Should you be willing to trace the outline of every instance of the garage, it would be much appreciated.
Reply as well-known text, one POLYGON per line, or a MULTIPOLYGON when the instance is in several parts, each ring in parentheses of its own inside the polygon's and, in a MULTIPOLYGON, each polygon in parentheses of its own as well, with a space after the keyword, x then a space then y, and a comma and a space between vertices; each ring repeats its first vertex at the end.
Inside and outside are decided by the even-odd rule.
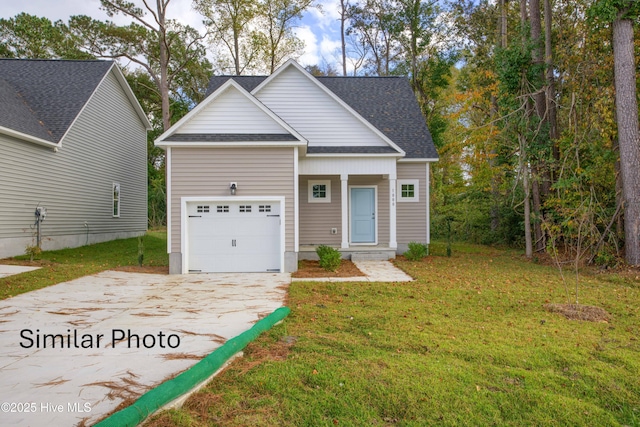
POLYGON ((230 272, 280 272, 282 267, 282 231, 281 202, 276 200, 245 200, 239 201, 234 199, 191 202, 187 203, 187 264, 189 273, 230 272))

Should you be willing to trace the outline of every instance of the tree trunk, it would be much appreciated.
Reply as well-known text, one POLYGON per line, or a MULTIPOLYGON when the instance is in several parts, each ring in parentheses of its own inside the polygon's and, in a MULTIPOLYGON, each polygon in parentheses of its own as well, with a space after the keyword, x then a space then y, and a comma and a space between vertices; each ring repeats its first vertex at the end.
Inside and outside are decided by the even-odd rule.
POLYGON ((169 67, 169 56, 166 37, 167 33, 165 15, 165 5, 159 0, 157 2, 158 29, 159 51, 160 79, 160 89, 162 112, 163 130, 166 131, 171 127, 171 114, 170 107, 168 67, 169 67))
POLYGON ((624 207, 625 247, 626 260, 628 264, 636 266, 640 265, 640 142, 637 99, 636 92, 636 81, 633 30, 633 21, 629 19, 623 19, 620 14, 613 24, 614 73, 616 94, 615 99, 618 130, 624 207))
POLYGON ((342 62, 343 76, 347 76, 346 55, 346 51, 345 28, 345 23, 347 19, 347 0, 340 0, 341 12, 340 18, 341 24, 341 40, 342 58, 342 62))
POLYGON ((533 255, 533 247, 531 233, 530 191, 529 176, 529 171, 524 159, 525 155, 527 142, 522 134, 519 135, 520 145, 520 157, 519 166, 523 177, 524 201, 524 218, 525 240, 525 253, 527 258, 531 259, 533 255))
POLYGON ((560 154, 558 144, 559 132, 558 134, 557 113, 555 99, 556 94, 554 77, 553 72, 553 50, 551 34, 552 32, 552 13, 551 0, 544 0, 545 43, 546 86, 546 97, 547 117, 549 124, 549 132, 552 145, 552 150, 553 158, 557 163, 560 159, 560 154))

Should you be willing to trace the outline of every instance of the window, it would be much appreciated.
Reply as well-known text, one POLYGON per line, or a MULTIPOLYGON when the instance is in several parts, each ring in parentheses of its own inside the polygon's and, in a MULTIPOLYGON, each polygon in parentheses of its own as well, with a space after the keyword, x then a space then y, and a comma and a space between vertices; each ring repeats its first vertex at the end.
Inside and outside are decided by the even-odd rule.
POLYGON ((217 213, 228 213, 229 211, 229 206, 227 205, 217 205, 217 213))
POLYGON ((308 203, 331 203, 331 180, 310 180, 308 183, 308 203))
POLYGON ((197 206, 197 212, 200 213, 209 213, 210 211, 210 206, 206 205, 201 205, 197 206))
POLYGON ((419 202, 419 180, 398 180, 397 184, 398 202, 419 202))
POLYGON ((271 212, 271 205, 259 205, 259 212, 271 212))
POLYGON ((250 213, 252 210, 252 206, 250 205, 240 205, 239 208, 239 212, 242 213, 250 213))
POLYGON ((112 186, 112 190, 113 197, 112 202, 112 209, 113 217, 120 217, 120 184, 114 182, 112 186))

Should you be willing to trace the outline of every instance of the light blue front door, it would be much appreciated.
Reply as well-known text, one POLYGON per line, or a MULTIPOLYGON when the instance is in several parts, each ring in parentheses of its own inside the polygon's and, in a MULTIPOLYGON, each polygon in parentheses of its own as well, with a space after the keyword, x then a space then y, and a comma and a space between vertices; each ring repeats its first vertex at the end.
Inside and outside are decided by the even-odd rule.
POLYGON ((375 211, 375 188, 351 188, 351 243, 375 243, 376 238, 375 221, 376 212, 375 211))

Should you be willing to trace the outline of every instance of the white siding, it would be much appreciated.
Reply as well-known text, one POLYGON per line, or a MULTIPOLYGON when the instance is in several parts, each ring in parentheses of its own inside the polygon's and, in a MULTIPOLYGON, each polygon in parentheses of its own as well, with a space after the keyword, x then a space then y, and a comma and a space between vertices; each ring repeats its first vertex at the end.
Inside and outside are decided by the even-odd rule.
POLYGON ((78 118, 56 153, 50 148, 6 137, 0 136, 0 205, 0 257, 24 253, 24 242, 32 239, 35 207, 39 204, 47 208, 48 214, 42 225, 43 249, 53 249, 104 240, 109 236, 122 237, 144 232, 147 226, 146 130, 114 75, 110 73, 78 118), (119 182, 121 186, 121 217, 112 217, 112 182, 119 182))
POLYGON ((248 99, 233 86, 229 86, 227 90, 207 105, 190 120, 182 125, 178 131, 180 133, 228 133, 232 134, 243 133, 289 133, 266 113, 248 99))
POLYGON ((389 146, 386 142, 321 89, 293 67, 289 67, 278 75, 258 92, 255 96, 271 110, 306 138, 309 142, 309 146, 389 146))

